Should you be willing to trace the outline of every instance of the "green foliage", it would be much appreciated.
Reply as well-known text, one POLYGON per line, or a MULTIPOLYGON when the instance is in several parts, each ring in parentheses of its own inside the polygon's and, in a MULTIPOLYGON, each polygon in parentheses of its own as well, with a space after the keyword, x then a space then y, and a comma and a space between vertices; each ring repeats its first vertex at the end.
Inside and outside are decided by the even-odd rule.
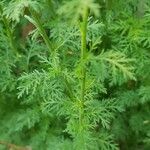
MULTIPOLYGON (((150 46, 149 29, 150 25, 150 4, 148 0, 143 0, 143 4, 138 0, 102 0, 98 1, 90 0, 45 0, 41 1, 27 0, 5 0, 0 3, 0 99, 0 142, 4 141, 18 145, 30 145, 33 149, 40 150, 47 150, 51 149, 56 150, 119 150, 134 150, 141 149, 148 150, 150 146, 150 122, 149 118, 150 114, 150 54, 149 50, 150 46), (35 27, 25 32, 30 32, 23 43, 20 42, 21 37, 24 30, 24 21, 31 24, 35 27)), ((0 147, 2 150, 6 147, 0 147)))

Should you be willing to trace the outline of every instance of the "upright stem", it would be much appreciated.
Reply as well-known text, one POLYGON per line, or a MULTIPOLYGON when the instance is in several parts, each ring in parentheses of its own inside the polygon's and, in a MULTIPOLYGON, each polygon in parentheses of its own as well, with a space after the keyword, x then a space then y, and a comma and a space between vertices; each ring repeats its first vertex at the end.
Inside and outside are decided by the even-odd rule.
MULTIPOLYGON (((86 55, 87 51, 86 44, 87 28, 88 18, 88 8, 86 8, 84 13, 83 16, 83 23, 82 21, 80 29, 81 31, 81 61, 84 62, 86 55)), ((82 71, 82 76, 81 91, 81 100, 84 101, 85 89, 86 74, 86 69, 84 65, 83 64, 82 71)))
MULTIPOLYGON (((80 28, 81 36, 81 62, 83 62, 84 64, 85 60, 87 51, 86 42, 87 31, 88 15, 88 8, 85 8, 84 13, 82 17, 83 21, 82 20, 80 28)), ((85 90, 86 74, 86 70, 85 63, 82 67, 81 74, 82 74, 81 83, 81 98, 79 102, 79 107, 80 105, 79 112, 79 133, 82 133, 83 127, 84 111, 84 106, 83 102, 84 104, 85 90)))

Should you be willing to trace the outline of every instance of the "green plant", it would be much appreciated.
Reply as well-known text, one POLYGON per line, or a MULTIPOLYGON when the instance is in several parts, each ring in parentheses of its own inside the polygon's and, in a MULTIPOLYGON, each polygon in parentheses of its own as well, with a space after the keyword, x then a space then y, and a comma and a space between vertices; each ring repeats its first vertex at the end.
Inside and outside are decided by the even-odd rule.
POLYGON ((0 127, 1 134, 0 141, 5 141, 19 145, 30 145, 33 149, 42 150, 46 150, 50 149, 57 150, 94 150, 141 149, 149 149, 149 117, 150 84, 149 73, 150 57, 149 50, 150 44, 148 35, 149 23, 149 11, 150 6, 149 2, 145 0, 143 5, 137 3, 137 0, 125 2, 121 0, 117 1, 102 0, 98 1, 90 0, 73 0, 69 1, 51 0, 36 1, 32 0, 4 0, 0 5, 1 20, 0 21, 0 30, 1 34, 0 41, 0 86, 1 90, 0 107, 0 114, 1 118, 0 127), (29 35, 24 43, 21 42, 16 29, 20 26, 19 33, 23 24, 28 21, 33 24, 35 28, 29 35), (147 11, 143 12, 140 11, 141 7, 145 7, 147 11), (125 15, 123 8, 128 11, 125 15))

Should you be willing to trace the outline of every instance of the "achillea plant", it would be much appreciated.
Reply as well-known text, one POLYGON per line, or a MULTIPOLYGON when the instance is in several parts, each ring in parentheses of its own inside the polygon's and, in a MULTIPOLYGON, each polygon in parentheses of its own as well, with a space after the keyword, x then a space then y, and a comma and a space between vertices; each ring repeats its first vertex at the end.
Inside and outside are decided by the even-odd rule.
MULTIPOLYGON (((32 0, 4 0, 0 5, 0 11, 1 15, 0 24, 0 86, 1 90, 0 97, 0 115, 1 119, 0 124, 0 143, 14 143, 14 149, 20 145, 29 145, 34 150, 71 150, 126 150, 149 149, 150 129, 149 111, 150 89, 149 49, 150 45, 149 37, 150 15, 149 11, 150 5, 148 0, 144 0, 143 3, 138 3, 137 0, 130 1, 116 0, 113 1, 105 0, 96 1, 92 0, 73 0, 69 1, 51 0, 36 1, 32 0), (29 22, 34 27, 25 40, 21 41, 22 27, 29 22), (146 11, 141 11, 142 7, 146 11)), ((0 148, 4 150, 7 145, 3 144, 0 148)))

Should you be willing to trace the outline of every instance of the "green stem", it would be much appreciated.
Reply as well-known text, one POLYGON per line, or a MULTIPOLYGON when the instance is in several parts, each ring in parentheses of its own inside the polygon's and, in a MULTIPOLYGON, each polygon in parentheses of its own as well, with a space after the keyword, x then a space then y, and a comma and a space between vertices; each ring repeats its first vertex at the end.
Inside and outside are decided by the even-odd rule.
POLYGON ((29 10, 36 24, 35 25, 39 31, 44 40, 44 41, 46 44, 46 45, 50 52, 52 51, 52 46, 48 36, 46 33, 45 29, 43 27, 38 15, 31 7, 29 10))
MULTIPOLYGON (((81 24, 81 29, 80 27, 81 33, 81 62, 85 62, 84 61, 86 57, 87 50, 86 45, 87 28, 88 18, 88 7, 87 9, 86 7, 85 12, 83 16, 83 22, 81 24)), ((83 65, 82 70, 82 76, 81 91, 81 100, 84 101, 85 89, 86 74, 86 70, 85 65, 83 65)))
MULTIPOLYGON (((86 54, 87 53, 86 40, 87 32, 88 16, 88 8, 85 8, 85 9, 84 13, 82 17, 83 21, 82 20, 80 28, 81 36, 81 62, 85 63, 86 54)), ((82 73, 81 84, 81 100, 79 102, 79 107, 80 105, 79 112, 79 133, 82 133, 83 127, 84 111, 84 103, 85 91, 86 75, 86 69, 85 64, 82 66, 81 75, 82 73)))

